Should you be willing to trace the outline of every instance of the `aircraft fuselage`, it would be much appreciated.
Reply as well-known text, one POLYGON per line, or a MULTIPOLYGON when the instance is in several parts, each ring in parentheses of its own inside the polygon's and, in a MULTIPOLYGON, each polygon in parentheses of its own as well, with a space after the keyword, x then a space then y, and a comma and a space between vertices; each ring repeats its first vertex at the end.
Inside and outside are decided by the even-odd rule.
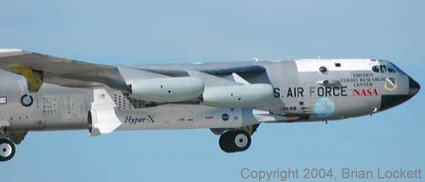
POLYGON ((310 59, 287 61, 235 62, 231 63, 206 63, 136 66, 132 67, 103 65, 70 60, 17 49, 0 49, 0 161, 7 161, 13 158, 15 151, 15 144, 19 144, 29 131, 88 130, 91 136, 97 136, 119 130, 182 129, 208 128, 216 135, 220 135, 219 146, 225 152, 229 153, 246 151, 251 145, 251 137, 261 123, 287 123, 337 120, 373 114, 396 106, 410 99, 420 91, 420 85, 395 65, 385 60, 365 59, 310 59))
MULTIPOLYGON (((309 60, 287 61, 253 62, 205 64, 158 65, 139 67, 144 69, 181 70, 199 70, 215 68, 224 68, 231 66, 248 66, 252 65, 264 67, 266 72, 244 78, 250 83, 270 83, 273 87, 273 99, 252 109, 256 110, 269 111, 271 115, 280 116, 285 119, 264 122, 299 122, 336 120, 372 114, 400 104, 413 96, 419 89, 417 84, 406 74, 389 62, 366 59, 358 60, 309 60)), ((10 124, 7 131, 58 130, 68 130, 87 129, 90 123, 88 117, 94 96, 92 89, 63 87, 45 83, 37 93, 29 93, 32 103, 27 107, 23 102, 28 92, 26 81, 24 77, 4 71, 0 71, 1 79, 0 93, 2 101, 0 108, 2 119, 10 124)), ((128 97, 120 91, 107 88, 107 91, 116 104, 116 113, 122 124, 117 130, 216 128, 237 128, 260 123, 255 115, 245 113, 253 112, 251 108, 219 108, 204 106, 201 101, 193 103, 149 103, 128 97)))

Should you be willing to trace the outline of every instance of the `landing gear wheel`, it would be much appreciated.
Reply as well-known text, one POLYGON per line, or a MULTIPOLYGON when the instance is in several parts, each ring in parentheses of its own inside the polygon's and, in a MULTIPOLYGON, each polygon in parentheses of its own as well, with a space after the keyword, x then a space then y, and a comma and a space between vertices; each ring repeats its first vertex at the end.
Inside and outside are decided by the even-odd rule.
POLYGON ((13 158, 15 154, 16 150, 14 143, 7 139, 3 139, 5 138, 1 139, 0 140, 0 161, 7 161, 13 158))
POLYGON ((232 145, 233 132, 226 132, 222 134, 219 139, 219 144, 221 149, 225 152, 229 153, 234 152, 234 147, 232 145))
POLYGON ((238 151, 243 151, 247 150, 250 146, 251 142, 251 138, 249 134, 243 130, 239 130, 235 132, 234 143, 238 151))
POLYGON ((241 152, 247 150, 250 146, 251 142, 251 138, 249 134, 246 131, 242 130, 238 130, 234 131, 229 131, 221 135, 219 142, 220 148, 225 152, 230 153, 237 152, 241 152))

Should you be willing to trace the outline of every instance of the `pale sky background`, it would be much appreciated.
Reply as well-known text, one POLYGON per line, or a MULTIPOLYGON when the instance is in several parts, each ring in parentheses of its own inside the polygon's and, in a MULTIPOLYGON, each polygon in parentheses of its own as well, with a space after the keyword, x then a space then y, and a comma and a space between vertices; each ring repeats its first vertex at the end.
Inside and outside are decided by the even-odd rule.
MULTIPOLYGON (((361 58, 366 57, 387 59, 395 63, 424 86, 425 82, 425 1, 358 0, 354 1, 329 0, 325 1, 255 1, 249 0, 217 1, 88 1, 84 0, 64 1, 12 1, 0 0, 0 48, 18 48, 73 59, 95 63, 119 65, 162 63, 245 61, 257 56, 260 60, 307 58, 361 58)), ((0 164, 0 181, 178 181, 259 181, 255 179, 244 180, 240 175, 241 169, 264 170, 318 168, 333 169, 335 176, 339 176, 342 168, 365 170, 397 170, 401 168, 408 170, 420 169, 425 171, 425 146, 424 91, 405 104, 379 114, 329 123, 277 124, 262 124, 253 137, 251 148, 244 153, 228 154, 221 151, 218 145, 218 137, 206 129, 192 130, 119 132, 94 138, 89 137, 88 131, 49 132, 29 133, 23 143, 17 147, 17 153, 13 160, 0 164)), ((425 172, 422 179, 413 181, 425 181, 425 172)), ((363 181, 358 179, 345 181, 363 181)))

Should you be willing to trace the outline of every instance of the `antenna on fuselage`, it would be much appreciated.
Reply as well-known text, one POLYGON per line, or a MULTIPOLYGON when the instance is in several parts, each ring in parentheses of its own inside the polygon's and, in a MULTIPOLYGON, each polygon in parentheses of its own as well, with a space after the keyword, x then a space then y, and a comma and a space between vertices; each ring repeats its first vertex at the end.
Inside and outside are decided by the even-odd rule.
POLYGON ((251 58, 256 62, 259 62, 259 59, 256 57, 251 58))

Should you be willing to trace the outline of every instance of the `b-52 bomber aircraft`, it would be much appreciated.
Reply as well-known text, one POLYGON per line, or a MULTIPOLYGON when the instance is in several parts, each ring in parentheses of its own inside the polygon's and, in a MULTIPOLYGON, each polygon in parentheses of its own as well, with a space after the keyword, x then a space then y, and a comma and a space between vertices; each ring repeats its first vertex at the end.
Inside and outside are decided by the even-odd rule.
POLYGON ((377 113, 394 107, 410 99, 420 91, 420 85, 394 64, 388 61, 375 59, 306 59, 287 61, 263 61, 220 63, 203 63, 138 66, 110 66, 77 61, 15 49, 0 49, 0 161, 9 161, 15 154, 15 144, 20 144, 29 131, 76 130, 88 130, 91 136, 97 136, 120 130, 183 129, 208 128, 216 135, 220 135, 219 145, 222 150, 228 153, 246 151, 251 146, 251 137, 261 123, 288 123, 338 120, 377 113))

